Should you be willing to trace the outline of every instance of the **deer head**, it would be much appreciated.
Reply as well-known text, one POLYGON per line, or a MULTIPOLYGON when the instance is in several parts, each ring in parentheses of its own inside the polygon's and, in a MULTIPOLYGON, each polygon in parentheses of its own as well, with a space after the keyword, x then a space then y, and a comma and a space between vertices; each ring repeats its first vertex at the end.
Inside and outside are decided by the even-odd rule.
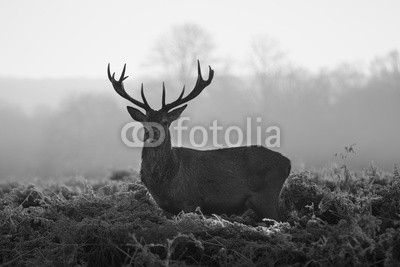
POLYGON ((145 113, 136 108, 127 105, 128 112, 135 121, 141 122, 145 126, 144 139, 145 145, 157 142, 161 138, 165 138, 169 141, 170 140, 169 131, 169 127, 174 120, 178 119, 183 111, 187 107, 186 103, 198 96, 202 91, 206 87, 210 84, 213 78, 214 72, 209 65, 209 76, 207 80, 203 80, 201 72, 200 63, 198 60, 198 77, 195 85, 192 91, 188 95, 184 97, 185 90, 185 86, 184 86, 180 95, 176 100, 167 104, 165 103, 166 95, 165 85, 163 81, 162 108, 159 110, 155 110, 150 107, 146 99, 144 92, 143 83, 141 85, 141 94, 142 102, 139 101, 130 96, 126 91, 124 87, 123 81, 129 77, 125 75, 126 68, 126 64, 125 64, 120 77, 118 81, 115 78, 115 72, 111 76, 110 68, 110 64, 108 64, 108 77, 117 93, 122 97, 128 100, 138 107, 143 109, 145 113), (150 126, 148 125, 154 125, 154 122, 162 128, 150 126), (159 130, 163 128, 163 132, 159 130))

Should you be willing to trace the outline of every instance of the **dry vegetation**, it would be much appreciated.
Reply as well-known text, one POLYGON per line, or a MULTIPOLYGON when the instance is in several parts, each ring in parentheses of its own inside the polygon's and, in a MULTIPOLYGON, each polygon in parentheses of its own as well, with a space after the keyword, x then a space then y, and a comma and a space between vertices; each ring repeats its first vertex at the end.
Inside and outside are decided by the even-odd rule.
POLYGON ((35 186, 6 181, 0 185, 0 261, 1 265, 38 266, 118 266, 124 265, 155 266, 209 265, 216 266, 252 265, 267 266, 277 265, 324 266, 330 265, 395 266, 400 264, 400 177, 396 167, 392 175, 381 173, 374 166, 361 173, 346 173, 343 168, 317 173, 292 173, 284 187, 281 196, 281 207, 287 216, 287 222, 281 223, 266 221, 257 224, 253 219, 251 211, 241 217, 205 216, 200 212, 180 215, 171 219, 167 219, 146 190, 135 177, 124 172, 115 173, 109 181, 88 182, 82 179, 73 179, 54 184, 37 182, 35 186))

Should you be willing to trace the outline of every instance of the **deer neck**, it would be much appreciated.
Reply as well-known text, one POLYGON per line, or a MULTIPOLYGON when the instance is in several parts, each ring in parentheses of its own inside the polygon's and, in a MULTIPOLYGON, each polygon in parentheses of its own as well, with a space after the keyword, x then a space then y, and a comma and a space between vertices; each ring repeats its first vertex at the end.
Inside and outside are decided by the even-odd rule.
POLYGON ((171 145, 170 135, 169 131, 163 143, 156 147, 148 147, 144 146, 142 152, 141 177, 144 184, 151 189, 153 184, 155 188, 160 188, 160 184, 170 181, 170 180, 177 171, 177 161, 171 145))

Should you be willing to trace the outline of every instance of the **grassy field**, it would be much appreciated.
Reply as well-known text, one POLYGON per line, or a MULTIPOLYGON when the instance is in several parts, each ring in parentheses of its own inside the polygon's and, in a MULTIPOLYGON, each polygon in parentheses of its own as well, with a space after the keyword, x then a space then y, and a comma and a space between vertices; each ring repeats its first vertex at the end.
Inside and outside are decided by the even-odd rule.
POLYGON ((168 220, 134 174, 116 173, 110 179, 102 181, 87 181, 82 178, 53 182, 38 180, 33 184, 6 182, 0 183, 0 266, 170 266, 194 265, 231 266, 271 266, 275 265, 314 266, 345 265, 368 266, 400 266, 400 175, 395 167, 393 173, 382 173, 373 166, 362 172, 353 173, 344 168, 337 168, 329 171, 292 173, 285 184, 281 194, 281 210, 287 215, 287 222, 281 223, 270 221, 256 222, 252 211, 238 217, 214 216, 204 216, 201 212, 182 214, 168 220))

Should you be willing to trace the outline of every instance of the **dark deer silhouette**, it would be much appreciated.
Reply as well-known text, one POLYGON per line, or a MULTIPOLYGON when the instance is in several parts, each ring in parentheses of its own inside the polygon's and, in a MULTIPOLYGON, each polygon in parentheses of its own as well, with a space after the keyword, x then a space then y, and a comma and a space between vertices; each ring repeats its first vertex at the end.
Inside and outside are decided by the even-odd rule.
POLYGON ((142 181, 161 208, 168 213, 176 214, 182 211, 187 212, 193 212, 199 206, 204 214, 241 214, 251 208, 260 218, 282 219, 279 212, 278 204, 280 192, 284 182, 288 176, 291 168, 290 161, 279 153, 260 146, 237 147, 203 151, 180 147, 172 147, 169 129, 170 124, 179 117, 187 105, 182 105, 198 96, 211 82, 213 78, 214 72, 209 66, 209 79, 203 80, 201 73, 200 64, 198 60, 198 77, 194 89, 184 98, 185 86, 177 100, 167 104, 165 102, 165 87, 163 82, 162 106, 161 110, 153 110, 149 105, 145 97, 142 83, 141 90, 142 103, 131 97, 125 90, 123 83, 125 78, 126 63, 123 69, 120 79, 116 80, 110 72, 110 65, 108 65, 108 77, 117 93, 137 106, 145 110, 145 114, 135 108, 128 106, 127 110, 133 119, 143 123, 154 122, 160 124, 164 132, 156 128, 145 127, 144 146, 142 152, 142 160, 140 173, 142 181), (160 145, 152 147, 147 145, 159 140, 164 138, 160 145))

